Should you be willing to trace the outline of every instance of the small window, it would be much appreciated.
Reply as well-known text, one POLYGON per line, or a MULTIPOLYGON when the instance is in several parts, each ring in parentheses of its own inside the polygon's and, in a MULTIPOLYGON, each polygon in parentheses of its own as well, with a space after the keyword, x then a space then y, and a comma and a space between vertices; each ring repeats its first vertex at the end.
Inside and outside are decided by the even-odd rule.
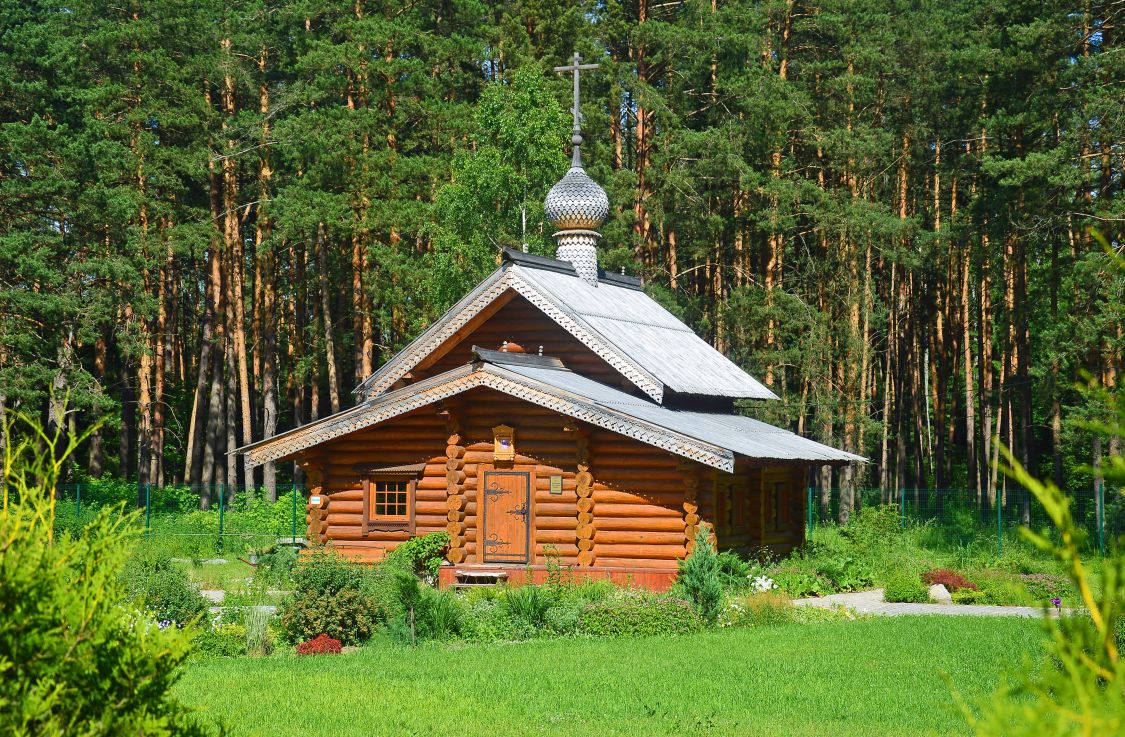
POLYGON ((375 476, 364 481, 364 497, 363 522, 364 534, 371 531, 414 531, 414 494, 416 483, 415 479, 406 477, 390 478, 375 476))

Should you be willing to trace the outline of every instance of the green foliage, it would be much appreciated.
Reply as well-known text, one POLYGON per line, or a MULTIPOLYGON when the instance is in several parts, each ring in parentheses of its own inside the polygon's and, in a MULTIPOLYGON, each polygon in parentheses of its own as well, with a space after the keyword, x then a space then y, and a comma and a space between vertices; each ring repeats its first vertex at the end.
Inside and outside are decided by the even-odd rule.
POLYGON ((884 590, 884 600, 888 602, 911 603, 926 603, 930 601, 928 588, 917 574, 906 571, 898 571, 887 577, 884 590))
POLYGON ((743 627, 777 625, 795 621, 795 609, 786 594, 777 592, 764 592, 728 598, 721 609, 717 622, 720 627, 743 627))
POLYGON ((244 625, 228 623, 218 625, 214 627, 204 627, 194 638, 192 643, 196 653, 204 655, 222 657, 232 657, 244 655, 247 651, 247 632, 244 625))
POLYGON ((679 564, 679 573, 675 585, 695 606, 705 623, 714 624, 718 616, 722 598, 723 588, 720 572, 720 562, 710 535, 710 530, 702 527, 696 537, 694 547, 690 555, 679 564))
POLYGON ((604 601, 587 605, 579 617, 577 631, 582 634, 601 637, 633 637, 684 634, 700 630, 704 625, 704 621, 695 607, 679 598, 657 595, 637 591, 628 592, 604 601))
MULTIPOLYGON (((991 701, 974 712, 966 709, 978 735, 1097 735, 1125 733, 1125 668, 1120 649, 1121 621, 1125 616, 1125 550, 1117 549, 1092 565, 1083 557, 1083 532, 1074 519, 1068 497, 1052 483, 1040 481, 1019 463, 1008 449, 1002 447, 1008 474, 1035 496, 1052 521, 1057 537, 1024 530, 1023 535, 1038 549, 1055 557, 1067 575, 1084 615, 1043 619, 1049 657, 1036 669, 1029 669, 1014 686, 1000 689, 991 701)), ((1103 403, 1112 409, 1105 421, 1091 425, 1095 431, 1112 434, 1125 430, 1125 393, 1118 391, 1103 403)), ((1031 584, 1039 594, 1051 592, 1053 586, 1042 579, 1031 584)), ((1109 474, 1125 473, 1125 464, 1110 465, 1109 474)), ((1090 387, 1090 394, 1105 399, 1104 393, 1090 387)))
POLYGON ((417 575, 426 577, 430 583, 436 583, 439 570, 450 541, 448 533, 441 531, 413 537, 394 548, 388 555, 385 562, 385 566, 401 568, 417 575))
POLYGON ((181 674, 180 667, 191 650, 187 634, 174 627, 164 628, 129 604, 123 572, 136 537, 132 518, 104 508, 77 534, 54 536, 54 486, 62 467, 83 437, 72 438, 65 444, 30 420, 12 421, 10 411, 3 427, 2 471, 3 501, 0 510, 0 733, 17 737, 98 737, 114 735, 203 735, 208 731, 195 725, 169 693, 181 674))
POLYGON ((556 599, 548 588, 531 584, 519 586, 506 587, 502 599, 504 604, 517 624, 535 628, 542 627, 545 623, 547 613, 556 599))
POLYGON ((322 633, 347 644, 357 644, 369 638, 377 627, 379 609, 372 597, 366 584, 373 573, 362 565, 345 559, 330 549, 317 549, 301 560, 293 571, 293 593, 281 606, 281 626, 287 641, 293 644, 309 640, 322 633))
POLYGON ((137 556, 129 560, 122 574, 129 600, 136 607, 151 614, 156 621, 174 624, 181 627, 196 622, 207 613, 209 604, 190 581, 184 569, 174 565, 166 556, 151 555, 137 556))
POLYGON ((951 593, 951 598, 955 604, 964 604, 969 605, 989 603, 989 595, 987 591, 976 589, 963 588, 951 593))

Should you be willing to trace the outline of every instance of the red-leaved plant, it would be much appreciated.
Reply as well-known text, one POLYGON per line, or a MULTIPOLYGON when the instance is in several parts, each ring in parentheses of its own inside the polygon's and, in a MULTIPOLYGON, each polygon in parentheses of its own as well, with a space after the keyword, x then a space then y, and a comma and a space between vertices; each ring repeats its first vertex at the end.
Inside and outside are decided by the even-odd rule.
POLYGON ((944 585, 947 590, 952 593, 961 589, 979 590, 977 585, 973 583, 957 572, 947 569, 934 569, 923 574, 922 578, 926 584, 931 586, 939 584, 944 585))
POLYGON ((341 651, 341 642, 323 633, 314 638, 299 644, 296 648, 296 654, 301 655, 330 654, 339 654, 341 651))

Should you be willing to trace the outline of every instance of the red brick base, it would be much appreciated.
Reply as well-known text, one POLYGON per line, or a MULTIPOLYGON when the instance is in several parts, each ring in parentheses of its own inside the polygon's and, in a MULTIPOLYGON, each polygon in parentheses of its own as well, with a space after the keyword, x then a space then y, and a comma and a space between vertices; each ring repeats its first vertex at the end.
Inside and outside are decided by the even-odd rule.
MULTIPOLYGON (((674 569, 624 568, 608 568, 596 567, 575 567, 562 569, 563 576, 570 580, 593 579, 607 579, 618 585, 649 589, 655 591, 667 591, 676 578, 677 573, 674 569)), ((439 586, 446 589, 456 583, 456 571, 461 570, 507 572, 507 582, 518 584, 530 583, 541 584, 546 582, 548 575, 547 569, 544 565, 524 566, 509 566, 497 565, 464 564, 460 565, 443 565, 439 572, 439 586)))

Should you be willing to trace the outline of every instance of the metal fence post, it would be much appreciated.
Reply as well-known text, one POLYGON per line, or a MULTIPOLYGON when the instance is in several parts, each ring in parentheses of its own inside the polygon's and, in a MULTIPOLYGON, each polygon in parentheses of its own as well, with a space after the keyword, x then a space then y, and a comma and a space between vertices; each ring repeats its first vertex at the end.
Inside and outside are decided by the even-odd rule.
POLYGON ((220 551, 222 550, 223 538, 224 517, 225 499, 225 484, 221 483, 219 485, 219 510, 218 537, 217 546, 220 551))
POLYGON ((1095 482, 1097 494, 1096 498, 1098 526, 1098 537, 1099 555, 1104 557, 1104 533, 1105 521, 1104 498, 1104 485, 1100 483, 1095 482))
POLYGON ((905 506, 906 492, 905 488, 900 488, 900 510, 901 526, 904 530, 906 526, 906 508, 905 506))
POLYGON ((151 497, 150 499, 151 486, 148 482, 145 485, 145 536, 148 536, 150 531, 151 507, 151 497))
POLYGON ((997 488, 995 500, 997 528, 997 533, 998 557, 1002 557, 1003 553, 1003 539, 1001 495, 999 487, 997 488))

